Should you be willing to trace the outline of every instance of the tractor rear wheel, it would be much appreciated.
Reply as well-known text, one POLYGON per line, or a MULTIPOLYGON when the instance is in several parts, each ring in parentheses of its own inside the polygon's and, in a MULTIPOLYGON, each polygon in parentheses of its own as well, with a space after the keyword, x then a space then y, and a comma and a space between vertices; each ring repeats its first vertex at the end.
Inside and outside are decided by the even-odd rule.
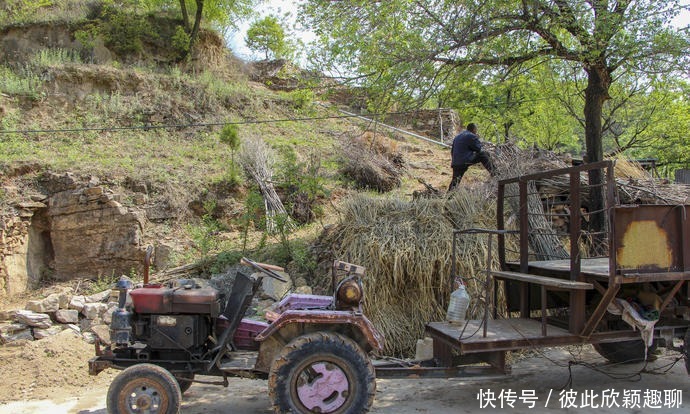
POLYGON ((164 368, 151 364, 137 364, 126 369, 116 376, 108 389, 106 405, 108 414, 175 414, 179 413, 182 398, 180 388, 173 375, 164 368))
POLYGON ((375 372, 370 360, 358 344, 346 336, 331 332, 316 332, 298 337, 285 346, 271 366, 269 377, 269 394, 275 413, 295 413, 304 414, 318 412, 324 414, 351 414, 368 412, 373 402, 376 387, 375 372))

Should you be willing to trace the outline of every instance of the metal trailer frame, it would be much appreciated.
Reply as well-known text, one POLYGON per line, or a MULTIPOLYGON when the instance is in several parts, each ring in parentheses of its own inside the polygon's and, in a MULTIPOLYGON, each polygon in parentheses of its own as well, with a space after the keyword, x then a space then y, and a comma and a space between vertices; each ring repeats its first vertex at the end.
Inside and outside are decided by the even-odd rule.
MULTIPOLYGON (((654 328, 655 341, 661 345, 682 351, 682 347, 674 347, 674 339, 681 338, 688 342, 690 321, 690 240, 690 220, 687 216, 688 206, 648 205, 618 206, 613 161, 604 161, 501 180, 497 184, 497 229, 466 229, 454 231, 451 281, 457 275, 456 246, 460 237, 488 237, 488 246, 483 317, 460 325, 447 322, 432 322, 426 325, 426 334, 434 339, 434 364, 440 368, 430 369, 416 368, 416 375, 452 376, 466 372, 471 376, 511 372, 505 361, 506 352, 527 348, 539 347, 620 342, 640 339, 640 333, 631 329, 609 330, 602 326, 609 306, 621 307, 615 300, 624 287, 634 284, 662 283, 666 291, 659 310, 661 318, 654 328), (548 213, 530 211, 529 198, 539 182, 559 178, 566 180, 569 193, 563 203, 567 204, 569 257, 555 260, 530 260, 530 237, 540 229, 531 228, 529 217, 534 214, 552 215, 548 213), (583 212, 583 200, 593 191, 603 191, 605 204, 599 211, 583 212), (589 237, 613 254, 601 257, 587 257, 587 251, 580 245, 589 237), (590 233, 582 228, 583 219, 602 214, 606 232, 590 233), (518 199, 517 229, 508 229, 505 205, 511 197, 518 199), (509 293, 507 317, 500 318, 496 303, 500 281, 505 283, 504 289, 509 293), (566 304, 567 320, 548 315, 554 301, 554 295, 566 304), (519 246, 518 261, 508 261, 507 237, 517 237, 519 246), (498 270, 492 268, 494 235, 497 239, 498 270), (487 362, 489 367, 457 367, 477 361, 487 362), (659 255, 659 248, 648 254, 644 250, 649 242, 660 248, 663 254, 659 255), (642 237, 644 243, 634 243, 642 237)), ((392 376, 386 371, 381 369, 381 376, 392 376)), ((404 376, 402 369, 397 376, 404 376)))

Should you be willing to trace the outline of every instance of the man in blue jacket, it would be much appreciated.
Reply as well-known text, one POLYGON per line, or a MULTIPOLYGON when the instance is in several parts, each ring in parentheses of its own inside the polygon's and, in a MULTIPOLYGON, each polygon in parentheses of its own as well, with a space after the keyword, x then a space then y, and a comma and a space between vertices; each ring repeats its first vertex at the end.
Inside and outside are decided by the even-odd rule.
POLYGON ((477 134, 477 126, 473 123, 469 123, 466 130, 457 135, 453 141, 451 149, 452 160, 451 165, 453 171, 453 175, 448 190, 449 191, 456 187, 469 167, 474 164, 481 163, 488 172, 493 176, 495 169, 488 153, 482 150, 482 145, 477 134))

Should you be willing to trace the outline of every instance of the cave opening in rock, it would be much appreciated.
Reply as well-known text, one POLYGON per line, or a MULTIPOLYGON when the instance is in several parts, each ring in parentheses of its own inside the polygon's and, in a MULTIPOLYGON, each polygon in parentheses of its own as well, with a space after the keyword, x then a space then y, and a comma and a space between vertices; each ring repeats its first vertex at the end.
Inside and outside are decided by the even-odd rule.
POLYGON ((27 287, 32 288, 38 287, 42 282, 53 279, 55 256, 51 236, 51 223, 47 208, 35 210, 28 230, 28 234, 26 256, 26 261, 27 287))

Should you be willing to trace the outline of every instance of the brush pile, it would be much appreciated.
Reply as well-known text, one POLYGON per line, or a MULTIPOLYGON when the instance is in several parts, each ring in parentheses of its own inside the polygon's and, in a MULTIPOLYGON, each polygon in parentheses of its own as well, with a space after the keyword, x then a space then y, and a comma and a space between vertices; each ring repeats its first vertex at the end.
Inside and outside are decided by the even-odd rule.
POLYGON ((342 144, 343 165, 340 172, 354 182, 357 188, 382 192, 388 192, 400 186, 404 165, 402 155, 377 141, 375 134, 365 133, 364 135, 356 138, 349 139, 342 144))

